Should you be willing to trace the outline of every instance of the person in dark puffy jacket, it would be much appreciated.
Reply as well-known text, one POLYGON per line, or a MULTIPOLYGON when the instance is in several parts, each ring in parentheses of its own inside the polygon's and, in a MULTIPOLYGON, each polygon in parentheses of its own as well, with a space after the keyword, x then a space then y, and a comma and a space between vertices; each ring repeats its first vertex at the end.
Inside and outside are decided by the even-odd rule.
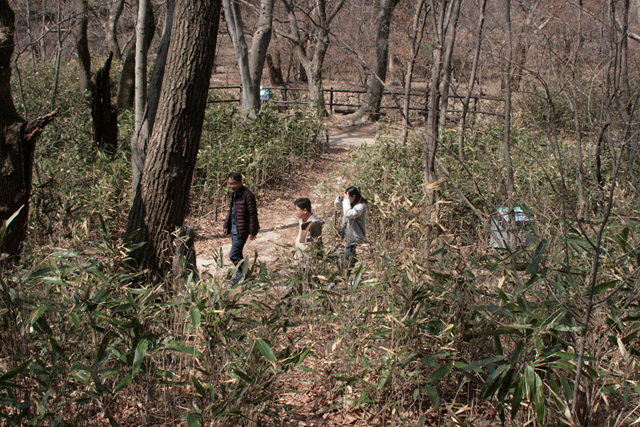
POLYGON ((231 234, 232 244, 229 255, 230 259, 236 267, 236 274, 230 285, 234 285, 242 279, 243 248, 248 240, 254 240, 259 230, 259 225, 256 201, 254 194, 242 184, 242 174, 235 172, 228 174, 228 184, 231 191, 230 204, 230 208, 224 223, 223 228, 224 234, 231 234))

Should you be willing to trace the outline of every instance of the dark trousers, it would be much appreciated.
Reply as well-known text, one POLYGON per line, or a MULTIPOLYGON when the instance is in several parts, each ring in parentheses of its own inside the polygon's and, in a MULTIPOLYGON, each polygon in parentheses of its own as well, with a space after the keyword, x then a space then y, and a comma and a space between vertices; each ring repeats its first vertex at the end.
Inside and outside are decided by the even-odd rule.
POLYGON ((243 250, 247 240, 247 238, 241 238, 236 234, 232 234, 232 245, 230 250, 229 257, 231 261, 236 267, 236 279, 242 279, 243 261, 244 261, 243 250))

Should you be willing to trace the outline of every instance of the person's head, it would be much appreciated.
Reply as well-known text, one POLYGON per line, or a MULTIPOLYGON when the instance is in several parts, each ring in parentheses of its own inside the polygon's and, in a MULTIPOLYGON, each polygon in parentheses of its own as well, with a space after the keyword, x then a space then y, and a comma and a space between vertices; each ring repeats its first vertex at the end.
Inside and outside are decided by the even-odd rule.
POLYGON ((352 186, 349 186, 345 191, 345 192, 349 197, 349 199, 352 207, 360 203, 366 203, 366 201, 361 195, 359 191, 356 187, 352 186))
POLYGON ((233 172, 228 174, 228 185, 231 191, 233 192, 237 192, 242 186, 242 175, 237 172, 233 172))
POLYGON ((299 198, 294 201, 297 217, 302 220, 305 221, 311 216, 312 212, 311 201, 307 198, 299 198))

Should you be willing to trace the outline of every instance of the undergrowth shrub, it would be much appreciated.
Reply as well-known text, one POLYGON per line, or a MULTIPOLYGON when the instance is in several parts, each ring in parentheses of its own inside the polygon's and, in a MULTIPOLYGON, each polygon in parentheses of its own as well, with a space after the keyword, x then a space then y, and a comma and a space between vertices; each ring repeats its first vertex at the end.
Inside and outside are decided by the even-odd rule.
POLYGON ((212 207, 219 207, 226 204, 227 186, 227 174, 233 171, 242 173, 253 189, 277 185, 302 172, 323 148, 325 143, 325 134, 323 126, 315 120, 313 114, 304 110, 295 110, 285 113, 279 113, 267 104, 260 111, 256 120, 248 122, 237 107, 220 104, 213 104, 217 107, 207 108, 193 184, 192 209, 194 213, 203 213, 212 207))

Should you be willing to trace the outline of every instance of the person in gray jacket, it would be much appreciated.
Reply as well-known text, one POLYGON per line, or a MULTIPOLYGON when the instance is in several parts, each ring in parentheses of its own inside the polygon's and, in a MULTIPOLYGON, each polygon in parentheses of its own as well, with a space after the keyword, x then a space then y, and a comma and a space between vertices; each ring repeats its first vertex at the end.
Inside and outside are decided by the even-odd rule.
POLYGON ((357 188, 351 186, 345 190, 344 194, 337 196, 334 204, 337 211, 342 211, 342 225, 344 233, 345 248, 344 263, 349 271, 350 267, 355 263, 356 247, 366 239, 366 227, 365 223, 366 219, 367 201, 361 195, 357 188))

